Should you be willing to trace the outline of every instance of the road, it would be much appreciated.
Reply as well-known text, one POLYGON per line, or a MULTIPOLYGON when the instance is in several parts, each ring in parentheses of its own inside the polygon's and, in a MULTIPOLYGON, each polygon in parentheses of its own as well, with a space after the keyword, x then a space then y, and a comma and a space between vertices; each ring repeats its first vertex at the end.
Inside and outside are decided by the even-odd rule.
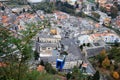
POLYGON ((63 44, 69 46, 67 53, 68 52, 69 53, 67 58, 66 56, 66 61, 70 61, 81 60, 86 63, 88 63, 87 71, 90 73, 94 74, 95 73, 95 69, 93 68, 91 64, 88 60, 87 57, 84 57, 79 48, 77 44, 75 44, 75 42, 73 38, 71 39, 67 38, 63 38, 61 42, 61 44, 63 44), (68 56, 71 55, 73 56, 68 56))
POLYGON ((77 45, 75 43, 74 39, 64 38, 63 38, 61 42, 61 44, 64 44, 64 46, 68 46, 68 51, 67 49, 68 55, 68 56, 71 55, 71 57, 67 57, 67 60, 73 60, 71 61, 78 60, 79 59, 80 61, 80 59, 83 60, 83 57, 81 52, 77 45))

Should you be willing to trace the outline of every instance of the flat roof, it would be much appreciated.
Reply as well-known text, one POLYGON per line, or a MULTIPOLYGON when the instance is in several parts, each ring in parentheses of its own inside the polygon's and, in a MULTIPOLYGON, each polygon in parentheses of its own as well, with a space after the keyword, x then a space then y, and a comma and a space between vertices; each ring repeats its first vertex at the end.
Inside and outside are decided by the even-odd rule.
POLYGON ((28 2, 33 3, 38 3, 44 0, 27 0, 28 2))

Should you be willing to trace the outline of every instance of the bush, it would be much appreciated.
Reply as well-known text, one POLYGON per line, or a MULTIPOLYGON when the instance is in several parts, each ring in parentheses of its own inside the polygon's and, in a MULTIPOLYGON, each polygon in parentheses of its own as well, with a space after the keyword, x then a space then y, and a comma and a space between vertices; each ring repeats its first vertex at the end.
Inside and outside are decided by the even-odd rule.
POLYGON ((112 75, 114 77, 112 78, 119 79, 119 73, 115 71, 114 71, 112 75))
POLYGON ((47 62, 45 65, 45 69, 48 73, 52 74, 56 74, 58 72, 54 69, 53 68, 51 64, 47 62))
POLYGON ((106 68, 110 66, 110 59, 109 61, 108 57, 107 57, 103 60, 102 65, 105 69, 106 68))
POLYGON ((100 18, 100 15, 98 13, 94 12, 91 13, 93 16, 94 17, 98 19, 100 18))

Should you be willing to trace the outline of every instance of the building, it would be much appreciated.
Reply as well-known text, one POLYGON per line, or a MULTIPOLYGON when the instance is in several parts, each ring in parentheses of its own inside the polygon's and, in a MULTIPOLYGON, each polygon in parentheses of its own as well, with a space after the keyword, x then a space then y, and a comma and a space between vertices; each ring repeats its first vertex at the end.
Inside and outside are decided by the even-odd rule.
POLYGON ((100 6, 104 6, 107 1, 108 0, 95 0, 95 2, 99 3, 100 6))
POLYGON ((74 5, 76 4, 74 3, 78 0, 64 0, 67 1, 69 4, 74 5))
POLYGON ((62 70, 64 66, 65 62, 66 55, 61 55, 56 61, 56 67, 58 70, 62 70))
POLYGON ((0 0, 0 2, 7 2, 11 0, 9 0, 0 0))
POLYGON ((30 3, 38 3, 43 1, 45 0, 26 0, 30 3))
POLYGON ((92 43, 94 41, 91 40, 89 35, 81 35, 83 36, 79 36, 78 39, 79 45, 83 45, 85 43, 92 43))
POLYGON ((111 19, 109 18, 105 18, 103 24, 108 27, 110 26, 111 19))
POLYGON ((59 42, 61 41, 61 37, 57 31, 56 30, 58 29, 48 30, 50 29, 45 29, 41 31, 39 35, 38 33, 38 37, 35 39, 37 40, 36 45, 36 49, 39 54, 40 52, 40 56, 42 57, 47 56, 52 56, 52 54, 53 50, 58 48, 59 46, 59 42))
POLYGON ((106 43, 114 43, 115 41, 120 42, 120 37, 113 33, 103 32, 105 33, 98 33, 92 34, 90 35, 90 39, 94 42, 96 42, 100 40, 102 40, 106 43))
POLYGON ((120 42, 120 37, 115 34, 110 33, 108 34, 107 34, 103 36, 102 37, 103 40, 107 43, 111 43, 120 42))

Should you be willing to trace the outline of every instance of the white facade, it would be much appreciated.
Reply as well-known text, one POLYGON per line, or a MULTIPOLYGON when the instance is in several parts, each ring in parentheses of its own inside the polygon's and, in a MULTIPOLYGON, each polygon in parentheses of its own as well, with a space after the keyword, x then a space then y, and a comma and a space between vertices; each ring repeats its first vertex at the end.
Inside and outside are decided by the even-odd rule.
POLYGON ((108 36, 103 36, 103 40, 107 43, 114 43, 115 41, 120 42, 120 38, 118 36, 114 35, 106 35, 108 36))
POLYGON ((89 35, 83 35, 79 37, 78 38, 79 43, 80 41, 79 45, 81 45, 85 43, 92 43, 94 41, 91 40, 89 35))
POLYGON ((27 0, 28 2, 33 3, 38 3, 44 0, 27 0))

